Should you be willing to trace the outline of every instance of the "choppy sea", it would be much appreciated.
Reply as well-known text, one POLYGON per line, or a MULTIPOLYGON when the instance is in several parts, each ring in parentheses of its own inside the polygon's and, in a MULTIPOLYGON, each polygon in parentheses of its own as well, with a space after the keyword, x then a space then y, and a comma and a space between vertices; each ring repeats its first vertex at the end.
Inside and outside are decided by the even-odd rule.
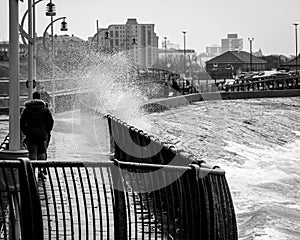
MULTIPOLYGON (((179 149, 185 149, 210 164, 217 165, 224 169, 231 192, 236 212, 240 240, 300 240, 300 97, 295 98, 280 98, 260 99, 198 102, 191 105, 174 109, 160 113, 155 113, 138 118, 132 119, 131 123, 147 132, 173 144, 179 149)), ((8 122, 0 117, 0 142, 6 136, 8 129, 8 122)))
POLYGON ((148 116, 149 123, 145 127, 148 132, 157 136, 163 136, 165 140, 172 143, 179 149, 186 149, 208 163, 218 165, 226 171, 227 180, 230 187, 238 222, 239 240, 269 240, 300 239, 300 97, 296 98, 280 98, 200 102, 187 106, 160 113, 155 113, 148 116))

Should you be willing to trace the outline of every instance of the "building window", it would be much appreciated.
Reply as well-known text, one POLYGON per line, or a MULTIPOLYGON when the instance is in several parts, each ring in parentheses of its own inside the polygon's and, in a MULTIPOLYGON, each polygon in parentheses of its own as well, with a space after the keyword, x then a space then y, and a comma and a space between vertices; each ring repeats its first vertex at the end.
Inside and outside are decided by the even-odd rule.
POLYGON ((117 31, 115 31, 115 37, 118 38, 119 36, 119 32, 117 31))
POLYGON ((115 41, 115 46, 119 46, 119 40, 117 38, 115 41))
POLYGON ((113 38, 113 31, 110 31, 110 37, 113 38))
POLYGON ((147 35, 148 39, 148 45, 151 45, 152 41, 151 40, 152 38, 151 31, 148 30, 148 35, 147 33, 148 37, 147 35))

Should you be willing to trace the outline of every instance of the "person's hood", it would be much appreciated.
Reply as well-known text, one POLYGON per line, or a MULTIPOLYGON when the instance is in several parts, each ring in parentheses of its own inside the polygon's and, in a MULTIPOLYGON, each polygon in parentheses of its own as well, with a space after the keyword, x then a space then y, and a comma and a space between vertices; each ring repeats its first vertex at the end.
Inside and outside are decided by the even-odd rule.
POLYGON ((34 99, 32 100, 26 101, 25 103, 25 107, 30 110, 34 111, 38 111, 44 108, 46 105, 44 101, 40 99, 34 99))

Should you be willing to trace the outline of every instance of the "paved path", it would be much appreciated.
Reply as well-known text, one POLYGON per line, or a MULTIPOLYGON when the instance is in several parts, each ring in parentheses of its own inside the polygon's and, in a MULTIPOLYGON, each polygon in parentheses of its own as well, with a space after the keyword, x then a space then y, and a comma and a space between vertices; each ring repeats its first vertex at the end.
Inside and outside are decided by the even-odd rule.
MULTIPOLYGON (((39 180, 40 190, 44 220, 44 229, 45 239, 113 239, 113 226, 112 191, 110 187, 110 180, 108 176, 108 169, 100 169, 94 176, 92 170, 88 171, 68 168, 63 171, 62 168, 58 168, 56 173, 52 167, 45 181, 39 180), (89 187, 89 180, 91 185, 89 187), (96 187, 101 188, 97 190, 96 187), (103 176, 98 178, 99 175, 103 176)), ((80 111, 76 111, 54 115, 55 124, 48 150, 48 160, 60 160, 89 161, 102 161, 106 162, 110 159, 101 153, 108 151, 106 126, 104 121, 89 120, 80 116, 80 111), (97 132, 101 138, 96 137, 97 132), (101 134, 98 133, 101 128, 101 134)))
MULTIPOLYGON (((39 190, 42 206, 44 233, 44 239, 66 239, 70 240, 87 239, 114 239, 113 192, 110 169, 108 168, 87 169, 51 167, 45 180, 39 179, 39 190)), ((109 152, 107 123, 105 119, 90 119, 85 116, 81 116, 79 111, 75 111, 54 115, 55 124, 48 150, 48 160, 93 161, 109 162, 109 158, 106 154, 109 152)), ((137 194, 128 191, 126 200, 130 210, 126 213, 130 215, 127 227, 131 234, 131 239, 166 239, 160 235, 160 230, 152 228, 156 222, 155 218, 142 220, 143 216, 149 214, 145 209, 141 212, 142 204, 137 194)), ((0 130, 1 134, 6 136, 8 129, 8 122, 4 121, 0 130)), ((0 236, 0 240, 4 236, 0 236)))
MULTIPOLYGON (((68 168, 64 170, 60 168, 55 169, 51 167, 50 172, 45 180, 39 180, 40 192, 44 222, 44 229, 45 239, 114 239, 113 206, 113 191, 110 172, 110 168, 87 169, 89 170, 68 168)), ((108 153, 108 131, 105 119, 99 120, 91 119, 81 116, 79 112, 75 111, 55 115, 55 126, 53 130, 50 144, 48 150, 48 160, 97 161, 109 162, 109 158, 103 154, 108 153)), ((153 226, 154 218, 151 226, 151 222, 147 223, 142 226, 141 214, 138 209, 142 206, 136 202, 133 208, 133 201, 141 202, 129 192, 127 202, 130 206, 130 215, 131 221, 128 226, 132 234, 131 237, 135 239, 156 239, 160 235, 158 230, 155 238, 153 232, 153 226), (134 207, 139 212, 135 215, 133 211, 134 207)), ((145 209, 143 214, 147 214, 145 209)))

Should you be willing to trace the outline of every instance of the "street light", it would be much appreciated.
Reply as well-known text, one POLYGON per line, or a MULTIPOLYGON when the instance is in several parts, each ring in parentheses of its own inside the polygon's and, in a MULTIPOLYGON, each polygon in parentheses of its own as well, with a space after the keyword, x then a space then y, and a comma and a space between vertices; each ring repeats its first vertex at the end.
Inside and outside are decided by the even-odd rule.
POLYGON ((252 72, 252 43, 254 39, 255 38, 248 38, 248 39, 250 43, 250 72, 252 72))
POLYGON ((185 72, 186 58, 186 34, 185 36, 186 32, 187 31, 182 31, 184 39, 184 58, 183 73, 183 77, 185 77, 185 72))
POLYGON ((297 25, 298 27, 299 23, 293 23, 293 24, 295 27, 295 45, 296 57, 295 61, 296 59, 296 66, 295 71, 296 69, 296 74, 298 77, 298 73, 297 71, 298 65, 297 67, 298 63, 298 56, 297 41, 297 25))
POLYGON ((30 0, 28 2, 28 8, 24 14, 22 18, 21 25, 20 24, 21 37, 24 44, 26 45, 28 44, 28 86, 27 84, 28 92, 28 99, 32 99, 32 94, 34 86, 34 81, 36 81, 36 36, 35 9, 35 5, 44 0, 39 0, 35 2, 35 0, 33 0, 33 1, 32 5, 30 0), (28 34, 29 38, 27 42, 29 43, 26 43, 24 31, 24 23, 27 15, 28 13, 28 34))
POLYGON ((165 55, 165 67, 166 65, 167 59, 166 52, 167 46, 167 42, 166 44, 167 37, 164 37, 164 41, 165 55))
POLYGON ((52 16, 50 17, 56 16, 55 6, 56 5, 52 3, 52 0, 50 0, 50 1, 46 6, 46 16, 52 16))
POLYGON ((183 74, 183 95, 184 93, 184 84, 185 74, 186 60, 186 34, 185 36, 186 32, 187 31, 182 31, 184 39, 184 59, 183 74))
MULTIPOLYGON (((61 31, 67 31, 67 24, 65 20, 66 17, 61 17, 54 20, 51 20, 50 24, 47 26, 44 32, 43 37, 43 45, 44 49, 46 48, 45 41, 46 32, 51 25, 51 42, 52 60, 52 73, 51 77, 52 81, 52 110, 54 114, 55 112, 55 78, 54 61, 55 57, 54 52, 55 54, 54 47, 53 23, 57 21, 63 19, 63 20, 61 24, 61 31)), ((49 15, 51 16, 51 19, 53 19, 53 15, 49 15)))

